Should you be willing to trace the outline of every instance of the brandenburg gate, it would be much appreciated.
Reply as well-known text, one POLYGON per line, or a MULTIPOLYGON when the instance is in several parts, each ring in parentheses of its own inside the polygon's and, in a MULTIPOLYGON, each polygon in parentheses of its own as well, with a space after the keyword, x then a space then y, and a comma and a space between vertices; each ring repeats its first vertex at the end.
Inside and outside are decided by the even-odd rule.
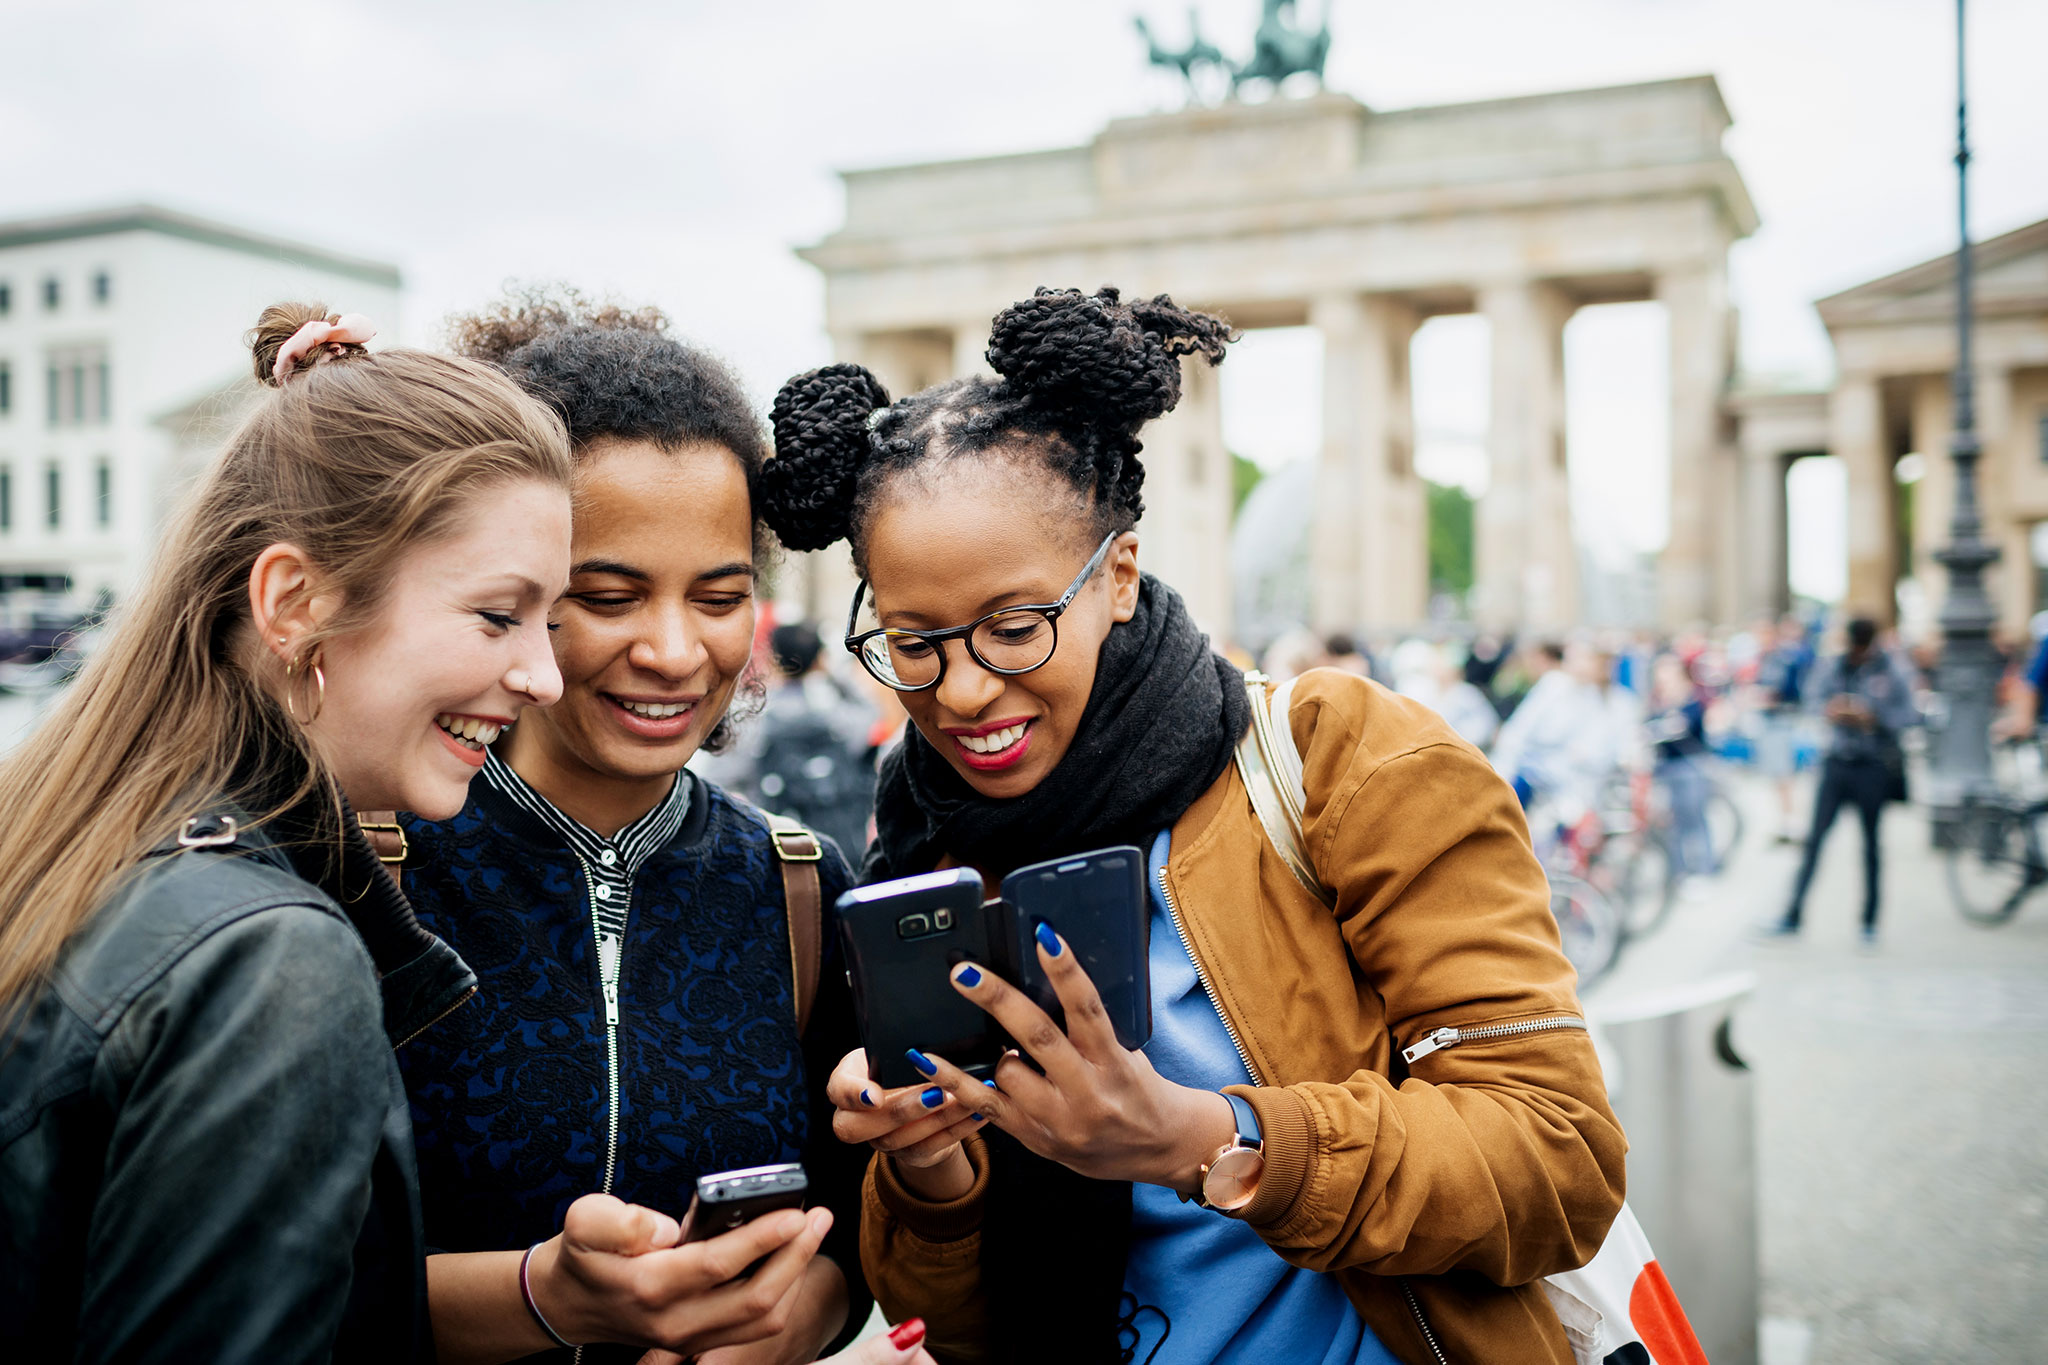
MULTIPOLYGON (((1474 613, 1484 623, 1548 629, 1577 619, 1577 572, 1567 482, 1562 329, 1580 305, 1650 299, 1664 303, 1669 322, 1671 527, 1659 567, 1660 613, 1667 624, 1734 619, 1742 586, 1744 473, 1723 406, 1735 348, 1726 266, 1729 245, 1756 229, 1755 209, 1721 139, 1731 121, 1714 79, 1706 77, 1386 112, 1331 92, 1115 120, 1086 147, 845 173, 845 225, 800 254, 824 274, 827 324, 837 358, 868 364, 896 394, 984 368, 990 317, 1038 286, 1120 286, 1128 297, 1164 292, 1250 328, 1310 324, 1323 334, 1322 430, 1311 547, 1313 624, 1320 629, 1402 628, 1425 620, 1428 593, 1424 488, 1414 469, 1408 356, 1415 329, 1433 315, 1478 312, 1490 323, 1490 482, 1477 511, 1474 613)), ((1143 562, 1185 593, 1198 619, 1221 637, 1230 632, 1229 533, 1233 502, 1215 373, 1190 363, 1182 408, 1147 430, 1143 562)), ((834 631, 851 587, 842 558, 809 564, 805 588, 813 616, 834 631)))

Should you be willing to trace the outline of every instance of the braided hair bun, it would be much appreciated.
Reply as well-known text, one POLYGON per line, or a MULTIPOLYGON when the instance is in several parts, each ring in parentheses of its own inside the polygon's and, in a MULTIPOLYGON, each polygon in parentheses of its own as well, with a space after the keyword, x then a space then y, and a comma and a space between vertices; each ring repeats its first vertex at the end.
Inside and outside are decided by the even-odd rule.
POLYGON ((870 451, 869 421, 872 414, 889 406, 889 395, 873 374, 858 364, 840 363, 807 372, 788 381, 774 399, 771 417, 776 455, 763 468, 762 514, 784 545, 795 550, 818 550, 851 534, 856 478, 870 451))
POLYGON ((1180 357, 1199 351, 1212 365, 1220 362, 1233 331, 1223 319, 1177 307, 1167 295, 1126 306, 1113 286, 1088 296, 1075 289, 1038 288, 1033 297, 1007 309, 995 318, 987 357, 995 371, 1043 411, 1071 417, 1102 429, 1135 433, 1142 425, 1174 408, 1181 395, 1180 357))

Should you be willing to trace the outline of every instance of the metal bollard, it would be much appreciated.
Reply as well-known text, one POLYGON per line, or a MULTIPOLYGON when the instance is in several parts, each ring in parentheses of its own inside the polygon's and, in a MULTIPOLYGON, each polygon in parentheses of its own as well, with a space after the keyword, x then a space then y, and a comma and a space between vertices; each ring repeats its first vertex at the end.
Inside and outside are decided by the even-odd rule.
POLYGON ((1755 989, 1755 974, 1743 972, 1636 996, 1589 1009, 1612 1103, 1629 1141, 1627 1197, 1708 1357, 1716 1365, 1754 1365, 1758 1357, 1759 1275, 1754 1081, 1729 1038, 1734 1011, 1755 989))

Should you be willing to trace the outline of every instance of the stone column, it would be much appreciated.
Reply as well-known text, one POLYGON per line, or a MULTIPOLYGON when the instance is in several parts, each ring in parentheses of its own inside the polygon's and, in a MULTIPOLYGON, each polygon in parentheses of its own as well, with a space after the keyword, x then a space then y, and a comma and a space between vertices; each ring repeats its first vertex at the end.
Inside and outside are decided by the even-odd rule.
POLYGON ((975 321, 970 319, 958 325, 953 334, 953 359, 952 376, 956 378, 977 375, 994 377, 986 358, 990 327, 989 320, 975 321))
POLYGON ((1886 439, 1880 381, 1873 375, 1854 374, 1840 377, 1829 399, 1830 449, 1844 464, 1847 487, 1847 590, 1844 604, 1850 612, 1871 615, 1881 623, 1890 623, 1895 616, 1897 567, 1893 460, 1886 439))
POLYGON ((1746 450, 1742 461, 1741 508, 1738 523, 1741 529, 1739 566, 1743 574, 1740 605, 1743 622, 1764 614, 1776 617, 1789 607, 1787 502, 1785 490, 1787 462, 1783 453, 1775 449, 1746 450))
POLYGON ((1309 321, 1321 331, 1324 344, 1323 425, 1311 531, 1312 624, 1319 632, 1413 626, 1426 619, 1428 595, 1426 499, 1413 467, 1413 422, 1408 353, 1418 322, 1413 308, 1394 298, 1338 294, 1313 301, 1309 321))
POLYGON ((1183 396, 1173 412, 1147 426, 1141 434, 1146 478, 1142 489, 1146 510, 1139 527, 1141 564, 1181 593, 1197 623, 1220 645, 1228 639, 1233 621, 1229 545, 1232 510, 1232 487, 1222 434, 1220 388, 1214 368, 1200 358, 1182 359, 1183 396))
POLYGON ((1571 624, 1578 612, 1576 549, 1572 534, 1566 464, 1562 331, 1573 307, 1556 287, 1527 281, 1482 289, 1478 303, 1491 332, 1491 404, 1488 438, 1491 477, 1476 513, 1475 616, 1483 625, 1545 631, 1571 624))
POLYGON ((1670 406, 1670 491, 1669 536, 1659 564, 1661 615, 1666 626, 1725 623, 1735 604, 1725 599, 1717 561, 1725 551, 1721 522, 1734 473, 1723 431, 1722 403, 1732 361, 1730 311, 1724 269, 1717 265, 1658 278, 1657 298, 1667 306, 1670 406))

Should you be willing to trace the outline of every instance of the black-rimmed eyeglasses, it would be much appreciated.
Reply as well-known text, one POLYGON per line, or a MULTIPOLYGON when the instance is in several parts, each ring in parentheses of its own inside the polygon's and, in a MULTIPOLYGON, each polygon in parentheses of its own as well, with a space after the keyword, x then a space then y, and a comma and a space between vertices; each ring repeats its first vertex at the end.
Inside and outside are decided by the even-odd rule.
POLYGON ((860 582, 848 620, 845 646, 881 684, 901 692, 923 691, 937 685, 944 675, 947 640, 962 639, 975 662, 992 673, 1010 676, 1031 672, 1049 661, 1057 646, 1057 620, 1099 568, 1120 533, 1108 535, 1056 602, 999 608, 966 625, 938 630, 880 629, 853 633, 868 584, 860 582))

